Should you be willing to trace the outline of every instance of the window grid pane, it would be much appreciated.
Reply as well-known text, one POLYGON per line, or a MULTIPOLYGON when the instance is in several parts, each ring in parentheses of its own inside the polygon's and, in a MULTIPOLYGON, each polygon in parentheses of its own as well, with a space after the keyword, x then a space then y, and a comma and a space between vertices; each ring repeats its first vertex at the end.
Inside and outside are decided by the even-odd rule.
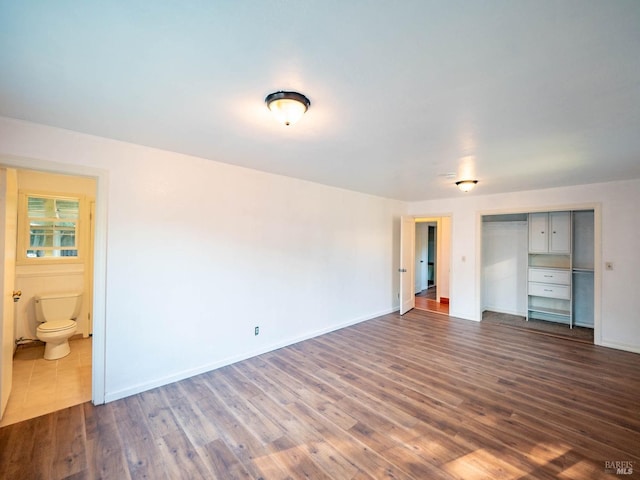
POLYGON ((79 201, 75 200, 40 197, 27 197, 27 214, 29 222, 29 242, 26 254, 28 258, 41 257, 77 257, 78 253, 76 241, 77 233, 77 221, 79 214, 79 201))

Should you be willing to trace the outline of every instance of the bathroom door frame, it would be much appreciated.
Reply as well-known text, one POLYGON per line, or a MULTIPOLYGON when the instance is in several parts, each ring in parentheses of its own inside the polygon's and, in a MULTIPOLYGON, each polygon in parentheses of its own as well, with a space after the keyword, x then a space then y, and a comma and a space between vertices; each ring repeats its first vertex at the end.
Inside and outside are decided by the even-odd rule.
POLYGON ((93 261, 93 304, 91 309, 92 313, 92 403, 96 405, 105 403, 106 377, 105 373, 106 353, 106 272, 107 244, 107 218, 108 172, 104 170, 73 164, 66 164, 44 160, 20 157, 6 156, 0 156, 0 166, 20 170, 32 170, 56 174, 90 177, 96 179, 95 212, 94 224, 93 261))

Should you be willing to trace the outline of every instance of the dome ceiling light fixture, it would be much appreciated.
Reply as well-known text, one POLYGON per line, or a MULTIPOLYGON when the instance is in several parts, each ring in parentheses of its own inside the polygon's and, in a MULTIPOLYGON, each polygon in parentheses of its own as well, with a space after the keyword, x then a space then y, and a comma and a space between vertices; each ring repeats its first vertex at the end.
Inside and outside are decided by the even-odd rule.
POLYGON ((280 91, 269 94, 264 100, 267 106, 277 120, 287 126, 296 123, 304 114, 308 109, 310 105, 309 99, 301 93, 290 91, 280 91))
POLYGON ((461 191, 466 192, 468 192, 472 190, 478 182, 478 180, 463 180, 455 182, 455 183, 461 191))

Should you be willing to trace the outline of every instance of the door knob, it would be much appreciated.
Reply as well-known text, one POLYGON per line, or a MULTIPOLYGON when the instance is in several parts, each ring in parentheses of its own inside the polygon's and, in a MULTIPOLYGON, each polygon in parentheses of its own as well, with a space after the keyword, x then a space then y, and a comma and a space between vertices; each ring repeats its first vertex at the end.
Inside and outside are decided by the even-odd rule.
POLYGON ((13 300, 14 302, 18 302, 22 294, 21 290, 14 290, 12 294, 13 300))

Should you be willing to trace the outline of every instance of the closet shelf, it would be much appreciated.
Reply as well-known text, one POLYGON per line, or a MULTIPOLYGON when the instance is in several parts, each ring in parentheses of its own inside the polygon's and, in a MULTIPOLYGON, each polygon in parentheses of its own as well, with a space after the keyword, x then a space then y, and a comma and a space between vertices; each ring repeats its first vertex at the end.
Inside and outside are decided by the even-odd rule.
POLYGON ((547 307, 531 306, 527 309, 531 312, 545 313, 546 314, 565 317, 568 317, 572 314, 569 310, 549 308, 547 307))

